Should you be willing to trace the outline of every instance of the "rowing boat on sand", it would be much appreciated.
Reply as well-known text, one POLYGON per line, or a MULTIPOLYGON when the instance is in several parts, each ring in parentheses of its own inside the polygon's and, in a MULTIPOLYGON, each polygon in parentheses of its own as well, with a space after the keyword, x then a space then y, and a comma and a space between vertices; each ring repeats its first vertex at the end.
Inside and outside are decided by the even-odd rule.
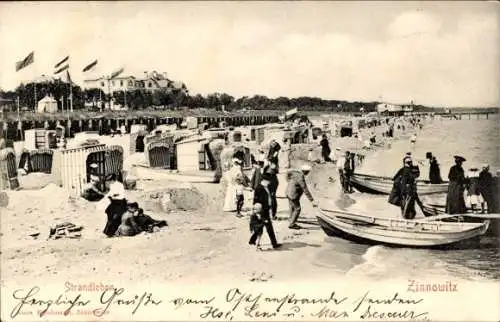
POLYGON ((339 237, 352 241, 365 244, 384 244, 403 247, 437 247, 451 245, 474 239, 484 234, 487 230, 489 225, 489 221, 477 223, 451 222, 420 220, 411 220, 392 218, 378 217, 333 210, 322 209, 317 216, 318 222, 327 235, 339 237))
MULTIPOLYGON (((361 192, 364 192, 376 194, 382 194, 389 195, 393 186, 393 179, 390 177, 376 176, 356 173, 351 176, 351 182, 355 189, 361 192)), ((424 180, 417 180, 417 190, 419 195, 425 195, 441 193, 446 193, 448 189, 448 181, 440 184, 432 184, 428 181, 424 180)))

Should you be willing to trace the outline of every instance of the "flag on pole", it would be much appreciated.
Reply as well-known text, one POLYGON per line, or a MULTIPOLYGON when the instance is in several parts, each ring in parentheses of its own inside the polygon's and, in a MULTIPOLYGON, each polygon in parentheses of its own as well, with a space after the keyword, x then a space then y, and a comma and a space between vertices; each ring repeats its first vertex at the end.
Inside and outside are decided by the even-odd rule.
POLYGON ((24 58, 23 60, 16 62, 15 66, 16 72, 26 67, 34 62, 34 51, 32 51, 29 55, 24 58))
POLYGON ((64 65, 66 66, 61 67, 54 72, 55 75, 56 73, 56 75, 66 70, 68 70, 69 66, 69 64, 64 65))
POLYGON ((92 62, 85 67, 84 68, 82 72, 86 72, 91 70, 97 65, 98 61, 99 60, 96 60, 92 62))
POLYGON ((115 71, 111 74, 110 79, 113 79, 118 76, 124 72, 124 68, 123 67, 115 71))
POLYGON ((66 57, 57 63, 54 67, 54 69, 57 69, 69 60, 69 56, 66 56, 66 57))

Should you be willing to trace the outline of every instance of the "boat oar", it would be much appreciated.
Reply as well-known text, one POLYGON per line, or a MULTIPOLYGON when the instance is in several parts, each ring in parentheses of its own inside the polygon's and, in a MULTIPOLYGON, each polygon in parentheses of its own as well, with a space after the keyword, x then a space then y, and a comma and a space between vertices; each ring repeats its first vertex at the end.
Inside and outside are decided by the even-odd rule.
POLYGON ((331 217, 331 216, 339 218, 344 218, 369 224, 373 224, 376 220, 372 217, 364 216, 341 211, 327 209, 318 207, 318 211, 323 215, 327 217, 331 217), (327 212, 332 213, 332 215, 328 215, 323 212, 327 212))
POLYGON ((445 208, 446 206, 445 205, 433 204, 428 204, 429 206, 437 208, 445 208))

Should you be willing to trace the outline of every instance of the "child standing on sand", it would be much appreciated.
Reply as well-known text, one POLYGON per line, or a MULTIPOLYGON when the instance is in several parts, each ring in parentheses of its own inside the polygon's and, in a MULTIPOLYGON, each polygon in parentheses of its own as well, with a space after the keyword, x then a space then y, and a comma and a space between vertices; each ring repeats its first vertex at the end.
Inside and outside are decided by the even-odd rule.
POLYGON ((250 223, 249 223, 251 235, 251 238, 249 242, 250 245, 256 245, 258 250, 259 248, 260 250, 260 239, 263 233, 264 221, 261 216, 262 210, 262 205, 259 203, 257 203, 253 205, 252 214, 250 218, 250 223))
POLYGON ((235 179, 236 187, 235 186, 236 199, 236 206, 237 216, 239 217, 243 216, 240 214, 244 204, 244 190, 250 190, 250 188, 245 187, 245 181, 243 177, 239 176, 235 179))

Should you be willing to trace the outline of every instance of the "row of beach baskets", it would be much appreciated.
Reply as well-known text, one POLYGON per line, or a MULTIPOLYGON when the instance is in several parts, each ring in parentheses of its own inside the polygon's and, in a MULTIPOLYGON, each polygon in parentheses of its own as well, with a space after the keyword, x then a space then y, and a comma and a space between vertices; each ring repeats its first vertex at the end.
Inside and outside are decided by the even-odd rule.
POLYGON ((80 194, 84 185, 88 182, 91 173, 95 174, 103 179, 107 178, 111 174, 115 174, 121 178, 123 171, 123 148, 117 145, 111 146, 101 145, 85 146, 76 148, 59 150, 41 149, 29 151, 25 150, 21 154, 17 162, 15 151, 11 148, 5 148, 0 150, 0 190, 14 190, 20 188, 18 177, 18 169, 23 169, 27 172, 34 172, 51 173, 58 185, 68 189, 75 193, 80 194), (98 168, 92 169, 91 164, 96 164, 98 168))

